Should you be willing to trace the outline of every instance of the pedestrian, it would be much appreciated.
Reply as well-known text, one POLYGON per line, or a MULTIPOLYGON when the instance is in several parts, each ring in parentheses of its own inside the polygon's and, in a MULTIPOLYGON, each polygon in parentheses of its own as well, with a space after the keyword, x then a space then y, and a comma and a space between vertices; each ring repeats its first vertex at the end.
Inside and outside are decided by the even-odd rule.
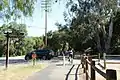
POLYGON ((73 50, 71 48, 69 51, 69 60, 72 64, 73 62, 73 50))

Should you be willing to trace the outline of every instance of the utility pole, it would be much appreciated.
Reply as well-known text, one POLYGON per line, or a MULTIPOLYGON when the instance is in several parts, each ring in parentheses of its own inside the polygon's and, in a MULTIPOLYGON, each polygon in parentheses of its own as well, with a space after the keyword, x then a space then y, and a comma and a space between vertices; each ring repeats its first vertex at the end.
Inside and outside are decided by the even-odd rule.
POLYGON ((45 2, 45 46, 47 46, 47 0, 45 2))
POLYGON ((48 43, 47 42, 47 22, 48 16, 47 18, 48 14, 47 14, 49 11, 49 7, 52 7, 50 6, 51 4, 49 0, 44 0, 40 3, 42 3, 41 6, 44 10, 45 12, 45 36, 44 43, 46 47, 48 43))

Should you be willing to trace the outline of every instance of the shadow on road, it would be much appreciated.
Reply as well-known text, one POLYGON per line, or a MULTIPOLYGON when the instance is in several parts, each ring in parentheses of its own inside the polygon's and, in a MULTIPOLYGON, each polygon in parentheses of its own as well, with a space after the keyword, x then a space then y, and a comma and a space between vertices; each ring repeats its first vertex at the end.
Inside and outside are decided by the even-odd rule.
MULTIPOLYGON (((28 61, 23 60, 25 59, 9 59, 9 64, 13 64, 22 63, 27 63, 28 61)), ((0 60, 0 65, 3 66, 5 64, 6 60, 0 60)))
MULTIPOLYGON (((56 64, 56 66, 63 66, 63 64, 56 64)), ((72 64, 65 64, 65 66, 69 65, 68 66, 72 64)))
POLYGON ((73 65, 70 69, 66 76, 65 80, 68 80, 68 78, 72 70, 75 65, 73 65))
POLYGON ((53 60, 55 61, 50 61, 53 62, 59 62, 59 60, 53 60))
POLYGON ((98 63, 99 66, 103 69, 104 69, 104 66, 102 64, 98 63))
POLYGON ((65 80, 68 80, 68 78, 70 75, 74 75, 75 76, 75 80, 78 80, 78 75, 83 75, 83 73, 78 73, 79 69, 81 69, 83 68, 80 68, 80 64, 76 66, 78 67, 76 68, 74 68, 75 65, 72 66, 69 71, 66 75, 66 76, 65 80), (70 74, 73 69, 75 69, 75 74, 70 74))
POLYGON ((75 76, 75 80, 78 80, 78 76, 77 78, 79 68, 80 66, 80 64, 79 64, 76 70, 75 76))

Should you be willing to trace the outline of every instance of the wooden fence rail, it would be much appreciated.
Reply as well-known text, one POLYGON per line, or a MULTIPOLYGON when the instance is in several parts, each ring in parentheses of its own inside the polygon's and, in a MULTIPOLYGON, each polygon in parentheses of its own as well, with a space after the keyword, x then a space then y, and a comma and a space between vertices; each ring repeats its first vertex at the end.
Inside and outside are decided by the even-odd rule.
POLYGON ((96 80, 95 70, 97 72, 107 80, 117 80, 117 77, 116 70, 111 69, 107 69, 106 72, 106 73, 102 71, 95 66, 95 61, 93 61, 91 56, 82 56, 81 61, 82 67, 84 71, 82 72, 86 73, 86 80, 90 80, 88 79, 92 80, 96 80), (88 65, 90 65, 90 70, 91 68, 90 72, 91 71, 89 76, 88 68, 89 70, 88 65))

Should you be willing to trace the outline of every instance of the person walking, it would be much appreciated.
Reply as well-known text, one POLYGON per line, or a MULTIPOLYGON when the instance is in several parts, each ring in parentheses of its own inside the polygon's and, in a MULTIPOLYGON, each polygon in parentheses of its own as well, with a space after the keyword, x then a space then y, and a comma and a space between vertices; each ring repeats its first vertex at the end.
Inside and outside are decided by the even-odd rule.
POLYGON ((69 60, 72 64, 73 62, 73 50, 71 48, 69 51, 69 60))

